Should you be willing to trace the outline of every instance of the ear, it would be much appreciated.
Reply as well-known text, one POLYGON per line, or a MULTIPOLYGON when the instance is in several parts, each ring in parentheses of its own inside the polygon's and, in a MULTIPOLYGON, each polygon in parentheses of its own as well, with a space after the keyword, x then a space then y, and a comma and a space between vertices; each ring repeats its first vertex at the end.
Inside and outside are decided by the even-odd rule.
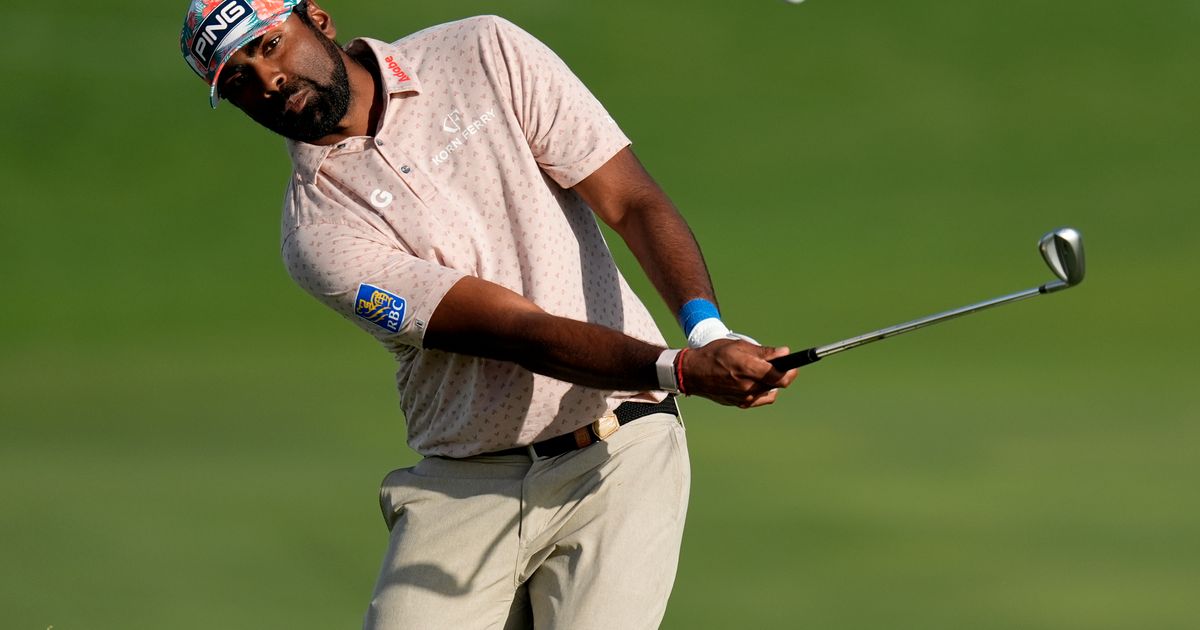
POLYGON ((313 0, 308 0, 307 5, 307 12, 311 22, 320 32, 332 40, 336 38, 336 27, 332 17, 326 12, 313 0))

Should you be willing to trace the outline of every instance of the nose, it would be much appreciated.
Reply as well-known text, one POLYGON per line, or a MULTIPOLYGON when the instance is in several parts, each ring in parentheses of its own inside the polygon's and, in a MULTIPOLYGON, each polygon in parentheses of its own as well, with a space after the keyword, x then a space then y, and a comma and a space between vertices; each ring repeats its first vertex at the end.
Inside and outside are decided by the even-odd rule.
POLYGON ((278 93, 287 80, 281 68, 277 65, 272 63, 261 63, 254 66, 254 71, 263 90, 263 96, 269 96, 278 93))

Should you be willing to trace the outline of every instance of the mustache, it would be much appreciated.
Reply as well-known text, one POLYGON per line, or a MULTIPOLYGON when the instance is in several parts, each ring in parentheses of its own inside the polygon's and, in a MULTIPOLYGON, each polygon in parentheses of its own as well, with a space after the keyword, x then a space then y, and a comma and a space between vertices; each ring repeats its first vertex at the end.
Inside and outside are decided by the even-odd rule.
MULTIPOLYGON (((297 78, 289 81, 280 87, 279 94, 273 114, 279 118, 289 115, 286 110, 289 100, 303 89, 308 89, 317 94, 321 94, 321 86, 308 79, 302 78, 297 78)), ((311 102, 308 106, 312 106, 311 102)))

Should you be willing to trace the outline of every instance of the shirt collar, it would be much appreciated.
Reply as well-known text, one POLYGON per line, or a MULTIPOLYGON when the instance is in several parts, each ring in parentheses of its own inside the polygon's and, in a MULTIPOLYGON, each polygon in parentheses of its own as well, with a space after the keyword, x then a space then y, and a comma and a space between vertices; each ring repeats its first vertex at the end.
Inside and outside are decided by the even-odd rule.
POLYGON ((344 48, 352 56, 363 56, 369 52, 374 56, 384 83, 384 88, 389 95, 409 92, 420 93, 421 87, 412 65, 398 47, 389 43, 369 38, 358 38, 350 41, 344 48))
MULTIPOLYGON (((361 56, 369 53, 374 56, 385 91, 389 96, 406 93, 420 94, 421 86, 412 65, 397 46, 386 42, 369 38, 357 38, 347 43, 344 49, 352 56, 361 56)), ((296 172, 304 182, 313 182, 321 164, 334 146, 320 146, 288 139, 286 143, 296 172)))

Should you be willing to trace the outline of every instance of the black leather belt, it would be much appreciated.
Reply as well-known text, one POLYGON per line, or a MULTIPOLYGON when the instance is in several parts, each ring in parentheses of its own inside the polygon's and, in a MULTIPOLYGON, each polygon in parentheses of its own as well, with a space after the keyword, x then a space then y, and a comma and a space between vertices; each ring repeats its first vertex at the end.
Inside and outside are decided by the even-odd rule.
POLYGON ((519 447, 488 453, 488 455, 526 455, 537 458, 552 457, 583 448, 609 437, 618 427, 648 415, 663 413, 679 416, 679 412, 673 396, 669 396, 659 403, 650 403, 627 401, 619 405, 609 414, 591 423, 572 432, 544 440, 525 447, 519 447))

